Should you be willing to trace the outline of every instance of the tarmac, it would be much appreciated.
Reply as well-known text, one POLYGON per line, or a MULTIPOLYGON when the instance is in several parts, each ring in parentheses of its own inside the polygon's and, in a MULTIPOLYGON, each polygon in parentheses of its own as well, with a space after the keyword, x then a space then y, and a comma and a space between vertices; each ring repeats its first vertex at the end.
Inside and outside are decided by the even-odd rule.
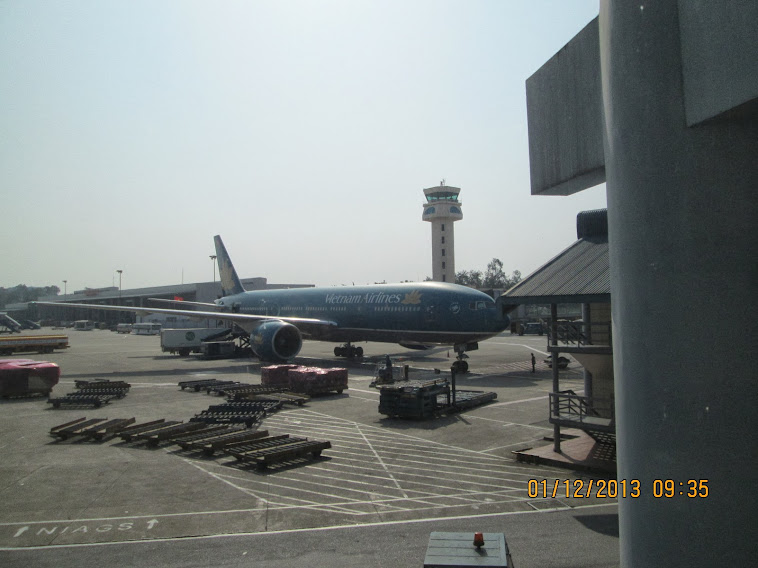
MULTIPOLYGON (((186 421, 223 398, 178 388, 179 381, 208 378, 259 384, 262 365, 257 359, 206 360, 161 353, 158 336, 120 335, 110 331, 42 330, 34 333, 66 333, 72 347, 47 355, 19 354, 7 358, 30 358, 58 363, 63 374, 53 396, 74 392, 74 380, 121 379, 133 385, 127 395, 103 406, 53 409, 45 397, 0 400, 0 564, 4 566, 136 566, 422 566, 430 532, 503 532, 517 566, 617 566, 619 562, 617 502, 595 490, 576 494, 577 479, 586 488, 610 476, 515 461, 514 452, 552 446, 547 403, 552 384, 544 337, 503 334, 480 344, 480 350, 469 353, 470 373, 456 376, 459 389, 493 391, 498 399, 484 406, 427 420, 392 419, 378 413, 379 392, 370 386, 376 365, 389 353, 399 376, 402 365, 410 367, 410 378, 448 375, 455 354, 445 347, 419 352, 395 345, 364 343, 365 359, 348 363, 333 356, 333 343, 306 342, 297 363, 349 367, 349 387, 344 393, 314 397, 302 407, 287 407, 264 418, 260 430, 332 442, 319 459, 299 459, 260 471, 224 455, 205 456, 165 443, 156 448, 112 438, 101 442, 52 439, 49 429, 78 418, 134 418, 139 423, 161 418, 186 421), (530 352, 538 358, 536 373, 531 373, 530 352)), ((561 375, 561 388, 582 391, 581 369, 574 361, 561 375)))

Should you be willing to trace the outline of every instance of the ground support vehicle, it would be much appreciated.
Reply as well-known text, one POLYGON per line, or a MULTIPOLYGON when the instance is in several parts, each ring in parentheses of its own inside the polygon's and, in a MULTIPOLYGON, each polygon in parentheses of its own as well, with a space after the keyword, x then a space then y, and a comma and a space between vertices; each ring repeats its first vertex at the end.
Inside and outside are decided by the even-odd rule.
POLYGON ((237 353, 237 344, 233 341, 204 341, 201 346, 202 357, 206 359, 227 358, 234 357, 237 353))
POLYGON ((135 418, 108 419, 104 418, 97 418, 88 420, 84 417, 51 428, 50 435, 61 440, 65 440, 77 436, 83 436, 92 440, 101 441, 108 437, 114 436, 121 430, 129 426, 135 422, 135 418))
POLYGON ((16 336, 0 337, 0 355, 9 355, 18 352, 27 352, 50 353, 57 349, 65 349, 69 347, 68 335, 40 335, 38 336, 16 336))
POLYGON ((182 356, 187 356, 191 353, 200 353, 202 350, 202 342, 216 340, 229 334, 230 329, 206 328, 194 328, 192 329, 163 329, 160 331, 161 343, 161 351, 173 354, 177 353, 182 356))
POLYGON ((53 405, 53 408, 58 409, 63 405, 80 407, 92 405, 95 408, 99 408, 104 405, 115 399, 122 398, 123 395, 116 393, 111 394, 97 391, 90 393, 85 392, 83 393, 70 393, 62 397, 50 397, 47 402, 53 405))
POLYGON ((209 424, 239 424, 243 423, 249 428, 262 421, 268 413, 272 413, 282 408, 283 403, 279 401, 234 401, 219 405, 212 405, 206 410, 201 412, 189 420, 192 422, 199 422, 209 424))
POLYGON ((293 460, 310 454, 314 459, 320 457, 322 451, 331 447, 331 443, 327 441, 308 440, 307 438, 292 438, 286 435, 270 436, 224 447, 223 450, 225 454, 233 456, 239 461, 255 463, 259 469, 264 469, 270 464, 293 460))
POLYGON ((481 405, 496 399, 496 393, 490 392, 451 389, 450 383, 444 378, 427 380, 413 381, 399 385, 379 385, 380 395, 379 412, 391 417, 412 418, 429 418, 440 414, 454 412, 481 405))

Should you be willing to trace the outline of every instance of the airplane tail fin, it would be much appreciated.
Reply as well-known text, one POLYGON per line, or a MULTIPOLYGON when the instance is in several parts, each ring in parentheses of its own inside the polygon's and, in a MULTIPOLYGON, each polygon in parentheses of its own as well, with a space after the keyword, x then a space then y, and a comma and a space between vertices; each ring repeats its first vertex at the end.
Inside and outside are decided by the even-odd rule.
POLYGON ((217 235, 213 237, 215 245, 223 296, 241 293, 245 291, 228 254, 220 236, 217 235))

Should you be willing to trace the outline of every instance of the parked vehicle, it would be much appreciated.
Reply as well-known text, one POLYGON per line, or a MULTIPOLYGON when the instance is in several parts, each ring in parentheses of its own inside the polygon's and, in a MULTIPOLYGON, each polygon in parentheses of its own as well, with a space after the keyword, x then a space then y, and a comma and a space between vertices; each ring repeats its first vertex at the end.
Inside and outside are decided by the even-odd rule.
POLYGON ((160 331, 161 339, 161 348, 163 352, 168 352, 172 354, 177 353, 182 356, 187 356, 191 353, 198 353, 202 352, 202 342, 215 340, 227 335, 230 329, 224 328, 194 328, 192 329, 164 329, 160 331))
POLYGON ((74 322, 74 329, 78 331, 89 331, 94 330, 95 326, 94 322, 90 320, 79 320, 74 322))
POLYGON ((158 335, 160 332, 162 327, 160 323, 136 323, 132 325, 132 329, 131 333, 137 335, 158 335))
POLYGON ((0 337, 0 355, 9 355, 18 352, 27 352, 50 353, 57 349, 64 349, 69 347, 68 335, 39 335, 37 336, 18 336, 0 337))
POLYGON ((522 326, 521 330, 519 335, 531 334, 538 335, 542 336, 544 332, 543 325, 539 322, 528 322, 522 326))
POLYGON ((234 341, 208 341, 202 343, 201 350, 202 350, 203 358, 207 359, 226 358, 233 358, 237 353, 237 347, 234 341))

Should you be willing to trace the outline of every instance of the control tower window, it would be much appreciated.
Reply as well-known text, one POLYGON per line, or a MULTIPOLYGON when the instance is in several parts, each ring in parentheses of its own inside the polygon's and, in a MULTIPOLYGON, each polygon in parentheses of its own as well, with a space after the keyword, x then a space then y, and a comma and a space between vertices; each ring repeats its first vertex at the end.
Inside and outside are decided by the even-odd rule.
POLYGON ((441 244, 445 244, 445 236, 442 236, 441 239, 441 244))
POLYGON ((445 256, 445 249, 442 249, 441 252, 441 256, 445 256))
POLYGON ((445 231, 445 224, 443 224, 445 223, 441 224, 441 231, 445 231))
POLYGON ((436 201, 457 201, 459 194, 454 192, 438 192, 433 194, 427 195, 427 201, 431 202, 436 201))

